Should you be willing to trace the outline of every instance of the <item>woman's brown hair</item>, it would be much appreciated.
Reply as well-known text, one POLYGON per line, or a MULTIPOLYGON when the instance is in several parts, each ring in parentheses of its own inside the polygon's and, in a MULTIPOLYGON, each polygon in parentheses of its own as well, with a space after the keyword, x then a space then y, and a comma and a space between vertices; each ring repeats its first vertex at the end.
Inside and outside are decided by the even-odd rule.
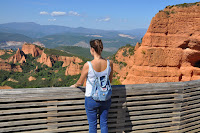
POLYGON ((90 47, 95 48, 93 49, 97 52, 96 53, 100 55, 103 49, 103 44, 101 40, 102 39, 94 39, 96 40, 91 40, 90 43, 90 47))

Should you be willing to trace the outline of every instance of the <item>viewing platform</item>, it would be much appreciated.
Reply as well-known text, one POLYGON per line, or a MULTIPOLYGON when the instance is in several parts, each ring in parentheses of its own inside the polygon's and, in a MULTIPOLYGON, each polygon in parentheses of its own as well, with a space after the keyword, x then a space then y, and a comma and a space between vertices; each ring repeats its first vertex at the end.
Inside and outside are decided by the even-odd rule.
MULTIPOLYGON (((186 133, 191 133, 200 132, 200 80, 192 80, 194 81, 180 82, 156 83, 144 84, 124 85, 112 86, 113 90, 112 103, 109 113, 108 125, 109 127, 109 133, 150 133, 154 132, 186 133)), ((88 124, 84 106, 84 94, 85 88, 55 87, 50 87, 46 88, 34 88, 12 89, 0 89, 0 132, 3 133, 9 132, 22 133, 88 133, 88 124)), ((98 133, 100 133, 99 124, 98 126, 98 133)))

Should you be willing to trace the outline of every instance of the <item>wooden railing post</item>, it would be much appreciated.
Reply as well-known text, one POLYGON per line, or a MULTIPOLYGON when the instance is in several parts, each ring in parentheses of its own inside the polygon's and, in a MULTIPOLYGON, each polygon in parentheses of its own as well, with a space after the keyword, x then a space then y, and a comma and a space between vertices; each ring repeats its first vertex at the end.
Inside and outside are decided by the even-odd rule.
POLYGON ((117 133, 123 133, 125 126, 125 119, 126 115, 125 117, 126 113, 126 96, 121 96, 123 95, 119 96, 120 101, 118 103, 122 106, 118 106, 118 110, 117 115, 118 113, 117 118, 117 125, 119 125, 118 128, 119 126, 117 133))
POLYGON ((46 107, 50 109, 51 110, 47 112, 48 116, 47 119, 47 123, 48 129, 51 133, 51 129, 52 130, 58 129, 57 122, 56 120, 58 112, 57 109, 57 105, 55 105, 55 101, 56 102, 58 101, 56 100, 52 101, 46 101, 49 103, 54 103, 54 105, 50 105, 46 107))
POLYGON ((181 119, 182 106, 183 102, 183 90, 185 89, 177 89, 179 90, 175 90, 175 95, 174 100, 175 98, 174 106, 174 110, 176 110, 172 113, 177 114, 173 116, 172 119, 172 124, 175 124, 174 129, 175 127, 175 131, 172 132, 179 133, 180 133, 181 119))

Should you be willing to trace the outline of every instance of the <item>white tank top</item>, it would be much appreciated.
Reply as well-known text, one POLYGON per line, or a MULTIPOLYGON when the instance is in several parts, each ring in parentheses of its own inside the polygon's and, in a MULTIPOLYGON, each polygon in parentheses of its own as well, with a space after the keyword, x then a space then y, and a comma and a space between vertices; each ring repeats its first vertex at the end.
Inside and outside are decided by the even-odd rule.
POLYGON ((89 68, 87 77, 86 86, 85 96, 88 97, 92 96, 91 95, 92 89, 92 85, 88 82, 90 81, 92 84, 96 78, 97 77, 95 76, 99 77, 107 75, 107 69, 110 69, 108 71, 108 75, 110 75, 111 69, 110 64, 109 66, 109 62, 107 59, 107 68, 103 71, 99 72, 94 71, 96 70, 93 71, 93 69, 92 64, 88 63, 89 64, 89 68), (93 73, 95 72, 95 74, 93 73), (94 75, 96 74, 96 76, 94 75), (88 80, 89 78, 89 81, 88 80))

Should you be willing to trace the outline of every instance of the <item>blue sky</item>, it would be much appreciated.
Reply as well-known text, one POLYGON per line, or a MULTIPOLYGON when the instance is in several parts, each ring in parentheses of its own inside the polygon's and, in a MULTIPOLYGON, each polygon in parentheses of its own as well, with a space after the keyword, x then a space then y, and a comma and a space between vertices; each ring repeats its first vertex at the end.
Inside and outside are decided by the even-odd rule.
POLYGON ((169 5, 173 5, 183 3, 189 3, 198 2, 198 0, 0 0, 0 24, 4 23, 13 22, 35 22, 42 25, 59 25, 71 27, 81 27, 97 29, 112 30, 129 30, 139 28, 148 28, 151 20, 155 15, 158 11, 163 9, 169 5))

